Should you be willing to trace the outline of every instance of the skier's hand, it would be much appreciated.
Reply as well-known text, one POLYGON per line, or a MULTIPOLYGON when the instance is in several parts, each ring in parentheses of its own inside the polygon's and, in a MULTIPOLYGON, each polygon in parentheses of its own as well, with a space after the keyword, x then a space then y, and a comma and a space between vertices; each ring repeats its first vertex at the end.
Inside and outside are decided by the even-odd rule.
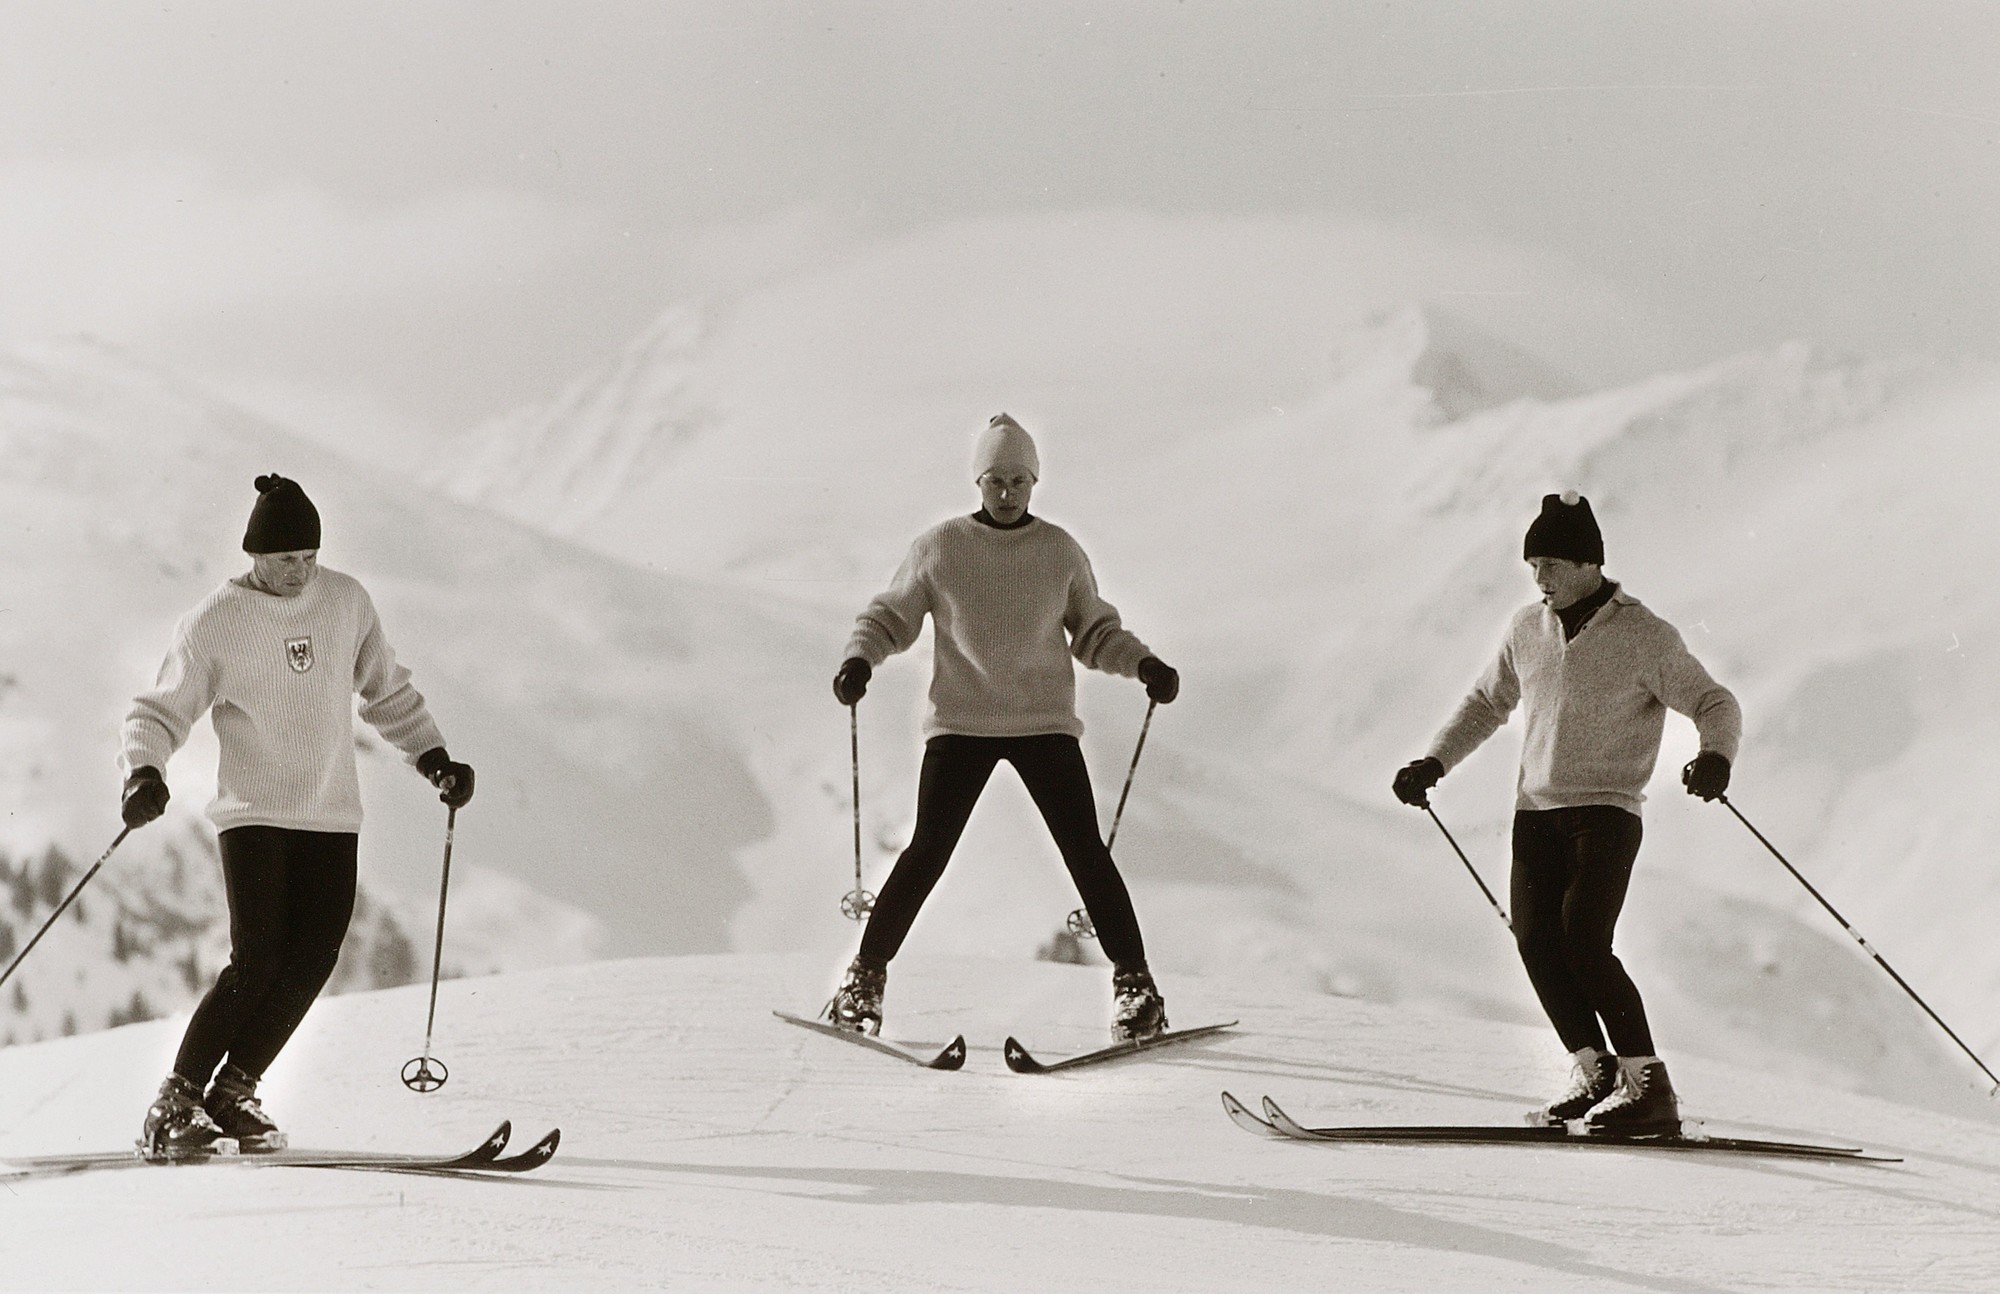
POLYGON ((1689 794, 1706 801, 1712 801, 1725 794, 1730 778, 1731 766, 1728 760, 1718 752, 1704 750, 1683 767, 1682 780, 1689 794))
POLYGON ((865 695, 872 673, 872 668, 868 661, 859 657, 851 657, 842 664, 833 681, 833 693, 842 705, 855 706, 865 695))
POLYGON ((1145 685, 1149 699, 1161 704, 1171 703, 1178 695, 1179 679, 1177 671, 1156 657, 1148 656, 1139 663, 1137 670, 1138 677, 1145 685))
POLYGON ((162 816, 170 798, 169 789, 159 769, 149 765, 135 769, 124 782, 121 800, 121 815, 127 828, 136 828, 146 825, 162 816))
POLYGON ((1428 808, 1428 791, 1442 779, 1446 770, 1438 759, 1428 756, 1408 764, 1395 775, 1392 788, 1398 799, 1411 807, 1428 808))
POLYGON ((474 770, 469 765, 451 760, 444 747, 435 747, 423 754, 417 762, 417 768, 431 783, 441 791, 440 800, 454 810, 465 806, 473 796, 475 783, 474 770))

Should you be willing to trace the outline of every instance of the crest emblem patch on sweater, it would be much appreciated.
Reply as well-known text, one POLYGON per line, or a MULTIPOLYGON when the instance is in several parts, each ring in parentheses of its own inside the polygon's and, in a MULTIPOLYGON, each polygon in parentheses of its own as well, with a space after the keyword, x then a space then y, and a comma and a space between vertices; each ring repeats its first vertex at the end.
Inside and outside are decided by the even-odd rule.
POLYGON ((312 668, 314 659, 311 636, 286 640, 285 644, 288 663, 294 672, 304 674, 312 668))

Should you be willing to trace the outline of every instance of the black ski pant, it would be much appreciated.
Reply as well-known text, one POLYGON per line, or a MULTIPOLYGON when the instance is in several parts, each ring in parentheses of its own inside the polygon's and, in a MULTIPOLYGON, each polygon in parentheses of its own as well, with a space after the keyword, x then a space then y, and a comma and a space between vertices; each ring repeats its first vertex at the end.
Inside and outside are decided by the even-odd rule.
POLYGON ((358 837, 352 833, 313 832, 266 826, 246 826, 221 832, 219 841, 230 922, 231 958, 194 1012, 175 1062, 175 1071, 203 1088, 225 1059, 257 1079, 289 1040, 333 970, 352 915, 356 889, 358 837))
POLYGON ((920 774, 916 825, 911 839, 881 889, 861 942, 860 956, 885 964, 896 955, 921 907, 941 877, 977 801, 998 762, 1011 762, 1048 826, 1095 927, 1106 955, 1118 966, 1143 965, 1145 954, 1137 918, 1127 889, 1100 834, 1092 788, 1077 738, 1062 732, 1002 738, 944 734, 928 740, 920 774))
POLYGON ((1623 1057, 1656 1055, 1641 996, 1613 949, 1613 935, 1641 842, 1642 826, 1639 816, 1615 806, 1592 805, 1517 813, 1513 823, 1511 893, 1513 927, 1521 959, 1547 1015, 1567 1051, 1606 1047, 1623 1057))

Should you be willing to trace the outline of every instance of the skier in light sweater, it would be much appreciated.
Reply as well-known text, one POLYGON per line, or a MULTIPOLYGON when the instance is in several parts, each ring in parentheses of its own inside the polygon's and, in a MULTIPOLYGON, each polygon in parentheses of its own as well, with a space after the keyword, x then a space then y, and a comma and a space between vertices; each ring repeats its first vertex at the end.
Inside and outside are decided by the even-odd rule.
POLYGON ((1000 413, 978 438, 972 467, 983 505, 978 512, 943 522, 917 537, 890 586, 860 613, 833 686, 838 701, 852 707, 863 697, 874 666, 915 644, 927 613, 934 622, 934 658, 914 835, 881 888, 858 951, 826 1013, 835 1025, 872 1034, 879 1033, 887 969, 947 862, 996 763, 1010 761, 1044 817, 1114 968, 1114 1039, 1145 1038, 1167 1027, 1164 1001, 1152 977, 1130 895, 1099 832, 1094 799, 1080 745, 1072 658, 1088 667, 1141 680, 1156 703, 1174 700, 1179 676, 1121 624, 1117 609, 1100 597, 1089 560, 1071 534, 1027 511, 1040 468, 1035 442, 1015 420, 1000 413))
POLYGON ((406 669, 397 664, 367 593, 354 578, 317 565, 321 519, 297 483, 272 474, 261 478, 243 543, 253 568, 221 585, 180 621, 153 689, 135 698, 122 728, 122 817, 134 829, 161 817, 170 796, 162 770, 202 715, 209 712, 220 744, 217 792, 207 811, 216 828, 230 919, 231 958, 193 1013, 172 1069, 144 1119, 142 1149, 156 1159, 210 1153, 233 1139, 246 1152, 282 1149, 286 1140, 255 1095, 260 1078, 295 1030, 333 969, 353 911, 361 807, 354 751, 354 695, 361 696, 360 715, 409 759, 455 809, 473 796, 473 769, 452 759, 406 669))
POLYGON ((1529 978, 1574 1064, 1570 1088, 1533 1117, 1551 1126, 1582 1117, 1590 1129, 1653 1135, 1679 1132, 1678 1099, 1654 1045, 1640 995, 1611 945, 1641 839, 1640 804, 1656 763, 1668 708, 1691 717, 1700 735, 1700 753, 1683 768, 1687 792, 1708 801, 1725 793, 1742 728, 1739 704, 1688 651, 1678 631, 1602 575, 1603 542, 1588 500, 1571 492, 1546 496, 1522 549, 1544 598, 1514 615, 1498 654, 1432 743, 1428 754, 1397 772, 1393 792, 1408 805, 1425 807, 1429 790, 1522 706, 1527 717, 1512 836, 1511 906, 1514 935, 1529 978))

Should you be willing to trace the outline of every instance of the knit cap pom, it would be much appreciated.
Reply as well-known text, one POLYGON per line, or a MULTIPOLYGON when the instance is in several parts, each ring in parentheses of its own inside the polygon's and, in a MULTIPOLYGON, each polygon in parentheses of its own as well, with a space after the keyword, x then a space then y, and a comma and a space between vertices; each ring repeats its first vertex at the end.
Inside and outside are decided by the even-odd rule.
POLYGON ((261 494, 274 488, 285 479, 280 475, 273 473, 259 476, 254 481, 255 489, 261 494))
POLYGON ((1562 503, 1566 506, 1575 507, 1579 502, 1581 497, 1578 491, 1574 489, 1570 489, 1563 492, 1560 497, 1562 503))

